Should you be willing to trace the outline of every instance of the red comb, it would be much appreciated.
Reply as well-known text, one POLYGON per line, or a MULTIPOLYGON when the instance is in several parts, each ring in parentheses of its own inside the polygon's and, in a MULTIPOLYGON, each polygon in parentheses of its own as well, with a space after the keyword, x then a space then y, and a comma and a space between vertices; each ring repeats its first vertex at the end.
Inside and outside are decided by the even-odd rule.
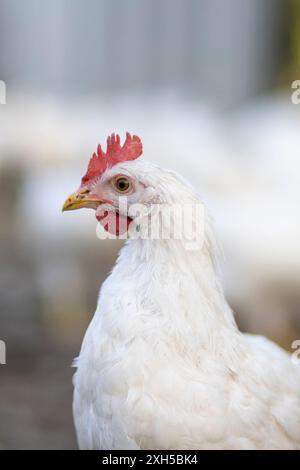
POLYGON ((107 139, 107 149, 105 154, 99 144, 97 148, 97 153, 93 153, 89 163, 87 171, 81 182, 82 186, 89 182, 95 178, 101 176, 106 169, 111 167, 118 163, 137 159, 141 155, 143 150, 141 141, 139 137, 135 135, 131 136, 127 131, 126 135, 126 139, 122 147, 120 144, 120 139, 119 135, 112 134, 107 139))

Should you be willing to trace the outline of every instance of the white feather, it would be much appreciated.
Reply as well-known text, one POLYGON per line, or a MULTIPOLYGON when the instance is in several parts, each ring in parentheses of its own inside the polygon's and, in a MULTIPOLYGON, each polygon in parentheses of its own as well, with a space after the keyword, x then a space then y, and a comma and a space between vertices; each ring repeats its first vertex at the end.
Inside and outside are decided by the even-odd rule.
MULTIPOLYGON (((265 338, 244 335, 239 332, 216 275, 214 264, 214 243, 209 221, 205 220, 205 242, 201 250, 194 252, 185 249, 181 240, 130 240, 126 243, 112 272, 102 286, 96 313, 86 333, 77 365, 78 369, 74 378, 74 414, 79 446, 84 449, 300 449, 300 368, 293 364, 288 354, 265 338)), ((141 180, 155 187, 163 203, 194 203, 199 201, 196 193, 174 174, 147 163, 136 161, 121 165, 141 180)))

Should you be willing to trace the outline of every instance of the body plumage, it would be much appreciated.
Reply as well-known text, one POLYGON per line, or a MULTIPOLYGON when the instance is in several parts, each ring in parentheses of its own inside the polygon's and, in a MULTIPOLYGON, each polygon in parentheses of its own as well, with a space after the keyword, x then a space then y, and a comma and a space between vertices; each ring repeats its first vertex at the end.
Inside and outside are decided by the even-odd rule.
MULTIPOLYGON (((129 239, 122 249, 114 269, 101 288, 96 312, 85 336, 79 357, 76 362, 77 370, 74 377, 74 418, 80 449, 300 449, 300 370, 287 353, 266 338, 242 334, 236 326, 232 312, 225 299, 215 268, 215 243, 210 223, 205 213, 203 239, 198 249, 187 250, 183 239, 129 239)), ((135 160, 119 162, 104 172, 97 184, 102 186, 120 175, 137 180, 140 186, 127 196, 130 205, 133 201, 153 202, 161 204, 201 204, 198 194, 190 185, 173 173, 143 161, 135 160)))

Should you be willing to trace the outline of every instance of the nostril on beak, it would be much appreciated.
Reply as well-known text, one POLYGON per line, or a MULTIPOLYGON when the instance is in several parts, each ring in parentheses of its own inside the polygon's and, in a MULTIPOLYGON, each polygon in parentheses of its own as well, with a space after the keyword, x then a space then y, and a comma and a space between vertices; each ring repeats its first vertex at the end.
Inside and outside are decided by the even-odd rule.
POLYGON ((76 199, 83 199, 86 195, 90 193, 90 190, 88 189, 86 189, 82 191, 76 195, 76 199))

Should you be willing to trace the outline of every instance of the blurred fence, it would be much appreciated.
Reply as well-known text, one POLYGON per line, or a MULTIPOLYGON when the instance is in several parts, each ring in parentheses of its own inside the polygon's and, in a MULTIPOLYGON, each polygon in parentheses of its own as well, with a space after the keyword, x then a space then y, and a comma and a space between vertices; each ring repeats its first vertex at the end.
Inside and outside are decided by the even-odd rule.
POLYGON ((38 0, 0 0, 0 76, 10 87, 65 94, 77 94, 93 92, 151 91, 165 89, 178 91, 194 98, 202 98, 220 107, 236 105, 273 85, 277 80, 283 53, 282 34, 287 3, 280 0, 225 0, 88 0, 54 0, 42 3, 38 0))

